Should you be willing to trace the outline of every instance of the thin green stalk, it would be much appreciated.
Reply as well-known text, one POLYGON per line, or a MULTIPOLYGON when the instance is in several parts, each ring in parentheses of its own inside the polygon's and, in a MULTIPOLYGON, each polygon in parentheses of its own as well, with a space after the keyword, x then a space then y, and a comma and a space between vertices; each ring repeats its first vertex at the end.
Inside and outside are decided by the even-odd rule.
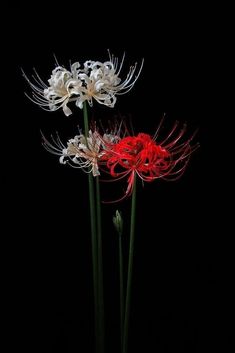
POLYGON ((119 242, 119 277, 120 303, 120 350, 122 353, 123 337, 124 317, 124 296, 123 275, 123 260, 122 243, 123 225, 123 221, 121 213, 117 210, 116 211, 115 215, 113 218, 113 223, 116 230, 118 234, 119 242))
POLYGON ((105 331, 104 318, 104 304, 103 283, 103 269, 102 248, 102 232, 101 215, 101 211, 100 190, 99 178, 100 177, 96 176, 96 200, 97 222, 97 242, 98 248, 97 246, 98 264, 98 308, 99 316, 98 320, 99 328, 99 336, 100 352, 104 352, 105 331))
POLYGON ((126 294, 125 313, 124 325, 123 344, 123 349, 122 353, 127 353, 128 351, 128 340, 129 328, 130 314, 131 292, 133 265, 134 241, 135 229, 136 204, 136 175, 134 175, 134 177, 131 208, 131 214, 130 235, 129 256, 128 268, 127 281, 127 290, 126 294))
MULTIPOLYGON (((98 332, 98 285, 97 262, 97 245, 96 222, 95 199, 94 186, 94 182, 93 177, 91 173, 88 174, 89 196, 90 214, 91 234, 92 256, 93 278, 94 303, 95 330, 95 338, 96 350, 98 353, 98 341, 99 337, 98 332)), ((89 131, 88 115, 86 102, 84 102, 83 105, 84 128, 85 132, 85 136, 88 137, 89 131)))
POLYGON ((122 243, 122 236, 123 235, 119 234, 119 270, 120 288, 120 340, 121 348, 122 348, 123 340, 123 336, 124 318, 124 298, 123 279, 123 262, 122 243))
POLYGON ((92 253, 92 257, 93 277, 93 282, 95 313, 96 319, 97 321, 98 314, 97 310, 98 304, 98 283, 97 264, 98 262, 97 257, 97 244, 96 223, 96 215, 95 208, 94 189, 93 176, 89 173, 88 177, 89 187, 89 194, 90 214, 91 233, 92 253))
POLYGON ((88 116, 87 105, 86 101, 84 101, 83 106, 83 113, 84 123, 85 137, 88 137, 89 133, 89 125, 88 116))

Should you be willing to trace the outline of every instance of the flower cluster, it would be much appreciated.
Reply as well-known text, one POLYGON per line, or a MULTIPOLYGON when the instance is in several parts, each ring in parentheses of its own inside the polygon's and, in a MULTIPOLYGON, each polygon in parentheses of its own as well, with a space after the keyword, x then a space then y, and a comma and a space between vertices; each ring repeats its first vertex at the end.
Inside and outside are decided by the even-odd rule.
MULTIPOLYGON (((136 64, 130 67, 125 79, 121 79, 121 71, 124 63, 125 53, 120 61, 108 52, 109 60, 104 62, 88 60, 82 64, 75 62, 67 69, 59 65, 56 59, 56 66, 46 84, 35 71, 32 81, 23 73, 32 90, 32 97, 27 96, 42 108, 49 111, 63 110, 66 116, 73 114, 69 106, 73 101, 76 107, 83 110, 84 130, 78 129, 77 135, 63 143, 58 133, 49 140, 42 134, 44 148, 51 153, 57 155, 61 164, 81 169, 88 173, 91 238, 94 306, 95 352, 104 352, 105 342, 105 313, 104 306, 102 230, 100 195, 100 181, 115 181, 124 180, 126 186, 124 194, 115 201, 120 201, 132 195, 130 219, 130 238, 128 262, 123 261, 123 249, 122 236, 125 231, 122 215, 118 210, 113 218, 113 223, 118 235, 119 256, 120 304, 120 352, 128 352, 128 334, 129 326, 133 264, 135 226, 136 214, 136 179, 139 178, 143 182, 151 182, 157 179, 172 180, 178 179, 184 172, 191 155, 199 145, 191 143, 195 134, 186 138, 186 124, 180 129, 177 121, 165 137, 160 139, 159 134, 163 123, 162 119, 156 132, 153 136, 143 132, 130 134, 126 125, 123 121, 119 124, 114 123, 111 129, 101 133, 93 119, 89 125, 87 102, 91 107, 95 101, 111 108, 115 106, 117 96, 128 92, 132 89, 142 70, 143 60, 138 70, 136 64), (101 180, 99 176, 103 173, 107 176, 101 180), (125 274, 125 263, 129 263, 125 274), (126 287, 123 283, 126 279, 126 287)), ((116 202, 110 199, 108 203, 116 202)))
POLYGON ((185 170, 191 154, 199 145, 190 146, 194 135, 187 139, 182 140, 186 130, 186 124, 177 132, 178 123, 177 121, 164 140, 158 142, 158 135, 159 127, 156 134, 152 137, 148 134, 142 133, 132 136, 128 135, 120 138, 120 129, 117 129, 111 133, 102 135, 95 129, 94 131, 90 130, 87 138, 81 133, 68 141, 66 147, 61 141, 58 135, 53 140, 54 144, 50 143, 43 135, 44 143, 44 147, 49 151, 60 156, 60 163, 83 169, 88 172, 92 172, 94 177, 100 175, 100 169, 106 171, 115 181, 127 177, 127 188, 125 194, 121 199, 131 195, 133 188, 135 174, 145 182, 150 182, 156 179, 175 180, 179 178, 185 170))
MULTIPOLYGON (((88 131, 88 121, 87 119, 85 135, 81 131, 64 145, 58 135, 50 142, 43 136, 43 144, 46 149, 60 157, 60 163, 69 165, 76 168, 81 168, 95 177, 100 175, 100 170, 104 170, 115 180, 127 177, 128 185, 124 197, 129 196, 132 192, 136 174, 142 181, 149 182, 160 178, 170 180, 174 180, 180 177, 185 169, 191 154, 197 146, 191 146, 192 138, 182 140, 186 130, 186 125, 177 133, 178 123, 175 124, 170 132, 164 140, 159 141, 158 134, 162 121, 156 133, 153 137, 145 133, 140 133, 135 136, 131 136, 126 133, 121 135, 121 126, 110 133, 101 135, 96 128, 88 131)), ((24 76, 33 90, 32 100, 44 109, 54 111, 62 108, 65 115, 69 116, 72 112, 68 106, 69 102, 75 102, 76 106, 82 109, 86 101, 91 107, 94 101, 109 107, 114 107, 117 95, 126 93, 132 88, 139 76, 143 66, 143 61, 137 71, 137 63, 131 67, 125 79, 121 80, 120 75, 125 57, 125 53, 120 61, 108 51, 109 60, 104 62, 88 60, 81 65, 78 61, 71 65, 69 70, 59 65, 56 59, 57 66, 52 72, 51 77, 48 81, 49 85, 45 84, 36 71, 32 83, 24 73, 24 76)), ((84 120, 86 114, 84 108, 84 120)))
POLYGON ((62 108, 65 115, 68 116, 72 114, 71 109, 66 105, 70 102, 74 101, 76 106, 82 109, 84 101, 87 101, 91 107, 94 100, 101 104, 110 107, 114 107, 116 100, 116 96, 122 94, 126 93, 132 88, 139 76, 143 66, 143 60, 137 72, 137 63, 130 67, 126 78, 122 81, 120 77, 121 70, 124 62, 125 53, 120 61, 109 53, 109 60, 103 63, 99 61, 88 60, 82 66, 78 61, 71 65, 70 70, 58 65, 52 72, 51 78, 48 80, 49 86, 40 78, 36 71, 32 81, 23 73, 33 91, 31 100, 44 109, 52 111, 62 108))

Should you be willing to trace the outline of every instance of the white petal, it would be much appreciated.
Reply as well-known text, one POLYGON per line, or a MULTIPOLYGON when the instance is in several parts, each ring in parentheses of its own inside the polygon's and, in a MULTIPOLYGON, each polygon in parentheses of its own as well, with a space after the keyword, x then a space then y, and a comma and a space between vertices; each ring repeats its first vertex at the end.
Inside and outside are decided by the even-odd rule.
POLYGON ((75 105, 81 109, 83 109, 83 102, 86 100, 82 94, 77 100, 76 99, 75 105))
POLYGON ((64 105, 63 106, 63 111, 66 116, 68 116, 72 114, 72 112, 69 107, 68 108, 66 104, 64 105))
POLYGON ((59 162, 62 164, 66 164, 66 161, 64 160, 65 156, 62 155, 59 159, 59 162))
POLYGON ((95 163, 93 163, 92 166, 92 173, 94 177, 101 175, 100 174, 99 170, 98 169, 98 165, 95 163))

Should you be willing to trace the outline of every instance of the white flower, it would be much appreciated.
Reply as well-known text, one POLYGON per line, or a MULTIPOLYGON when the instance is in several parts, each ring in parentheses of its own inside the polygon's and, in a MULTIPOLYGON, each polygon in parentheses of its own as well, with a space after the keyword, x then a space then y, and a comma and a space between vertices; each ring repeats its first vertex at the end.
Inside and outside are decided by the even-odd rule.
POLYGON ((81 88, 82 82, 78 78, 80 64, 78 62, 71 65, 71 72, 60 66, 57 66, 52 72, 51 78, 48 80, 49 86, 45 84, 39 76, 35 70, 35 76, 32 76, 35 82, 36 83, 31 82, 28 78, 23 72, 23 74, 33 91, 32 94, 32 99, 28 96, 33 102, 37 104, 42 108, 46 110, 54 111, 60 108, 62 108, 65 115, 68 116, 72 113, 69 107, 67 106, 68 102, 76 100, 81 94, 81 88))
POLYGON ((134 85, 139 76, 143 66, 143 60, 137 72, 137 63, 133 66, 131 66, 125 79, 122 81, 119 76, 125 59, 125 53, 120 61, 109 53, 109 61, 102 63, 98 61, 94 61, 90 60, 85 62, 82 67, 77 61, 71 66, 70 71, 58 65, 52 72, 51 78, 48 81, 49 85, 45 84, 36 72, 32 83, 24 72, 23 74, 33 91, 31 100, 44 109, 52 111, 62 108, 66 116, 72 114, 71 109, 66 105, 74 100, 76 105, 82 110, 84 101, 87 101, 91 107, 94 99, 99 103, 110 107, 114 107, 116 100, 116 96, 127 93, 134 85))
POLYGON ((104 154, 107 147, 117 143, 120 139, 120 135, 121 123, 119 127, 108 133, 103 134, 103 136, 100 135, 97 130, 93 131, 89 130, 89 134, 87 138, 79 131, 79 135, 77 135, 72 139, 67 142, 67 147, 63 144, 58 134, 57 134, 55 138, 51 135, 52 143, 47 140, 42 133, 43 141, 43 145, 46 150, 53 154, 60 156, 59 160, 61 164, 67 164, 71 166, 76 168, 80 168, 87 172, 92 172, 94 177, 100 175, 98 164, 99 161, 104 154))
POLYGON ((103 139, 97 131, 92 132, 91 129, 87 138, 82 134, 77 135, 72 139, 67 142, 67 147, 62 143, 60 138, 57 133, 56 139, 52 135, 52 144, 42 135, 43 139, 43 145, 46 150, 56 155, 60 156, 59 160, 61 164, 68 164, 73 167, 77 168, 81 168, 87 172, 92 172, 94 177, 100 175, 98 167, 98 161, 104 153, 104 151, 102 143, 103 139))
POLYGON ((119 76, 124 62, 125 52, 123 56, 119 66, 119 60, 109 53, 109 61, 102 63, 98 61, 93 61, 89 60, 84 63, 84 67, 78 75, 79 79, 83 82, 81 90, 83 94, 77 99, 76 104, 79 108, 83 108, 83 102, 87 100, 91 107, 93 98, 99 103, 105 105, 109 107, 114 107, 116 100, 116 95, 124 94, 130 91, 134 85, 139 76, 143 66, 143 59, 137 74, 135 74, 137 69, 137 63, 133 66, 130 67, 129 72, 123 82, 119 76))

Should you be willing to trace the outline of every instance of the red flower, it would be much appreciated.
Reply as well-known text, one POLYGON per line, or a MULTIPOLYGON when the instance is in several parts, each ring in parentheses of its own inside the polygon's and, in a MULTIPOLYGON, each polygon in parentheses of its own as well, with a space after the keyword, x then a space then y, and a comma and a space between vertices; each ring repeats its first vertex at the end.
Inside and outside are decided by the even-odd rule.
POLYGON ((157 142, 157 136, 161 123, 154 137, 144 133, 140 133, 136 136, 128 136, 121 139, 118 143, 106 146, 106 153, 100 158, 104 161, 110 175, 116 179, 120 179, 128 176, 128 186, 125 194, 123 198, 129 196, 132 192, 135 174, 137 174, 143 181, 150 182, 156 179, 160 178, 168 180, 175 180, 181 177, 181 176, 185 170, 191 154, 198 146, 198 145, 191 146, 190 144, 194 136, 183 142, 180 142, 186 130, 186 125, 177 133, 178 122, 176 122, 169 134, 162 142, 157 142))

